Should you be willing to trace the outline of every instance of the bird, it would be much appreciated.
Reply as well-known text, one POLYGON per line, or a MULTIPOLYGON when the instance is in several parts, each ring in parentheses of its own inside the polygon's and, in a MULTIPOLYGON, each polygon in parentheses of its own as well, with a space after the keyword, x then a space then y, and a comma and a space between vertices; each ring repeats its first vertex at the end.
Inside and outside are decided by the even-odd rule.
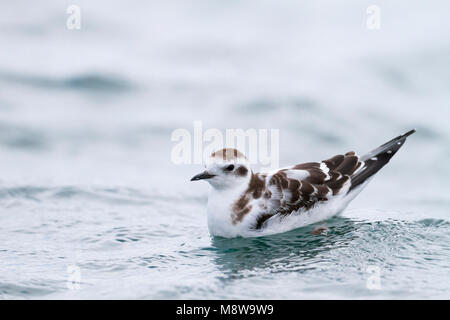
POLYGON ((328 219, 341 213, 347 206, 361 191, 378 171, 387 164, 394 155, 403 145, 408 137, 417 130, 413 129, 387 142, 364 155, 359 156, 353 151, 337 155, 320 162, 307 162, 279 169, 266 173, 255 173, 251 170, 249 162, 245 155, 235 148, 226 148, 213 152, 205 161, 205 171, 192 177, 191 181, 206 180, 212 187, 208 196, 207 213, 208 228, 211 235, 228 238, 265 236, 285 232, 328 219))

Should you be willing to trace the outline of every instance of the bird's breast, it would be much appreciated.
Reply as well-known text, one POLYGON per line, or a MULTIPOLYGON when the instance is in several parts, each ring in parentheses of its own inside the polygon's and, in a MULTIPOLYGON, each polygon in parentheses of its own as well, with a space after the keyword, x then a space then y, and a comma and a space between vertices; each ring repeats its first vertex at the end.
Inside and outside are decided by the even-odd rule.
POLYGON ((235 201, 236 203, 237 196, 233 194, 229 194, 222 192, 211 192, 208 198, 207 215, 208 223, 208 227, 211 234, 216 236, 229 237, 234 237, 239 236, 241 232, 244 225, 243 223, 236 223, 236 221, 233 221, 233 208, 235 201))

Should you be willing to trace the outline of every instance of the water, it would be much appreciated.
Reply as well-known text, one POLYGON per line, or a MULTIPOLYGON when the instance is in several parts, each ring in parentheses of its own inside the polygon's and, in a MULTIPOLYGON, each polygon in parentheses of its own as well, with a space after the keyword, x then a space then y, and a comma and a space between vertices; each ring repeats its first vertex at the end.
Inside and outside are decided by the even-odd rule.
POLYGON ((450 240, 448 168, 450 129, 448 125, 450 94, 450 23, 444 13, 450 8, 447 1, 434 1, 431 6, 421 1, 378 1, 382 14, 381 31, 366 30, 366 7, 372 3, 320 1, 306 3, 258 1, 139 2, 77 1, 82 11, 82 30, 66 30, 66 9, 70 2, 48 1, 44 4, 16 1, 1 3, 0 102, 0 297, 6 299, 137 298, 141 299, 258 298, 296 299, 309 298, 450 298, 450 240), (206 228, 207 184, 188 182, 201 168, 197 165, 176 165, 171 162, 171 133, 178 128, 192 129, 194 120, 202 120, 204 128, 280 128, 280 166, 321 159, 353 149, 362 153, 413 127, 418 129, 388 166, 384 168, 339 218, 271 237, 248 239, 211 238, 206 228), (369 269, 375 267, 380 271, 380 289, 371 290, 369 269), (327 235, 311 235, 313 227, 326 225, 329 229, 327 235), (79 268, 79 287, 71 283, 73 267, 79 268))

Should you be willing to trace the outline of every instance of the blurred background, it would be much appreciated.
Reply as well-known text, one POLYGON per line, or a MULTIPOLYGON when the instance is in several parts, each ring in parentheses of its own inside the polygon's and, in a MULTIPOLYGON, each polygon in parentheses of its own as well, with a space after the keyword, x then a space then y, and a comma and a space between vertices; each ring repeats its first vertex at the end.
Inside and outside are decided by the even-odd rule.
MULTIPOLYGON (((227 272, 230 260, 213 252, 222 250, 210 239, 206 225, 207 184, 191 184, 188 179, 202 168, 197 165, 174 165, 171 160, 171 134, 177 127, 193 131, 193 121, 201 120, 204 128, 280 129, 280 166, 324 159, 353 149, 361 154, 410 129, 418 131, 350 206, 346 218, 374 220, 425 221, 437 235, 428 242, 445 246, 425 251, 439 262, 412 288, 399 290, 411 280, 398 274, 418 274, 415 268, 389 269, 397 281, 395 289, 409 296, 425 292, 440 298, 450 286, 448 276, 449 238, 449 171, 450 142, 450 26, 448 1, 289 1, 242 0, 156 1, 50 1, 34 2, 18 0, 0 3, 0 297, 11 298, 49 297, 144 298, 266 298, 279 284, 278 298, 329 297, 331 289, 338 298, 354 297, 372 293, 323 286, 306 292, 298 289, 307 286, 302 279, 269 280, 247 283, 245 296, 227 272), (68 265, 81 267, 81 290, 66 289, 68 265), (73 4, 81 8, 81 29, 68 30, 66 9, 73 4), (375 3, 381 10, 379 30, 368 29, 366 8, 375 3), (282 291, 292 280, 302 285, 282 291), (161 283, 161 277, 172 279, 161 283)), ((331 271, 330 278, 364 289, 366 256, 350 271, 342 266, 339 276, 331 271)), ((427 229, 418 226, 395 231, 413 239, 418 231, 427 229)), ((393 252, 382 250, 376 257, 382 266, 393 252)), ((414 252, 413 265, 425 258, 414 245, 408 252, 414 252)), ((257 268, 247 266, 237 274, 257 268)), ((394 297, 384 291, 380 297, 394 297)), ((270 256, 263 263, 271 264, 270 256)))

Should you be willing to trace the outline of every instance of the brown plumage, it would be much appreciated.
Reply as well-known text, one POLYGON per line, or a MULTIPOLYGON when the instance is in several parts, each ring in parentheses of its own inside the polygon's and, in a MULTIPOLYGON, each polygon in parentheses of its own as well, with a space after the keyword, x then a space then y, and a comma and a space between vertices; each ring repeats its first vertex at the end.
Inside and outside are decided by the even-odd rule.
POLYGON ((344 155, 337 155, 320 163, 316 162, 310 162, 296 165, 292 167, 280 170, 267 177, 259 174, 251 173, 250 181, 247 189, 233 206, 233 213, 232 218, 234 224, 240 222, 251 210, 251 200, 257 200, 263 196, 263 200, 268 203, 262 206, 267 209, 257 220, 255 227, 256 229, 261 228, 266 220, 273 216, 278 214, 287 215, 300 210, 309 210, 318 203, 327 201, 330 196, 338 194, 348 181, 350 176, 359 168, 361 164, 354 152, 350 152, 344 155), (302 179, 291 178, 290 176, 295 176, 296 172, 307 172, 306 177, 302 179))

